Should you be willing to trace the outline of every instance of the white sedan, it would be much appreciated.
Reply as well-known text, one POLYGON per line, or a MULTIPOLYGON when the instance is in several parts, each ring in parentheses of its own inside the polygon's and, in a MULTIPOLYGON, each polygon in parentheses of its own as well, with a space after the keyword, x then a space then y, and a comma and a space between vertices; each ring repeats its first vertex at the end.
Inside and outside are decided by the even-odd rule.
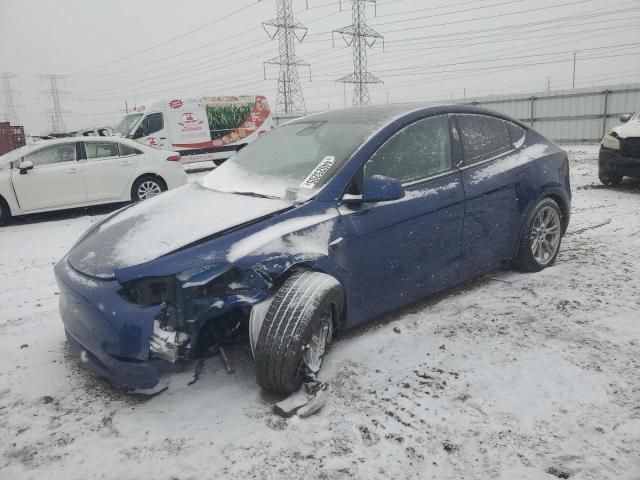
POLYGON ((72 137, 45 141, 30 146, 19 148, 0 157, 0 225, 12 216, 33 213, 102 204, 143 200, 186 183, 187 176, 181 163, 180 155, 174 152, 154 149, 127 139, 115 137, 72 137))

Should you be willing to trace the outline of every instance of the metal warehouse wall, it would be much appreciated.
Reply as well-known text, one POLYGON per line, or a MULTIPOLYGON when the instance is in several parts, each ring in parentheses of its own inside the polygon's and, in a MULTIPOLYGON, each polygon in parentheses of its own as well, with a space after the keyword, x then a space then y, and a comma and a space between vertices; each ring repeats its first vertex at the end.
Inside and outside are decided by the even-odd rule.
MULTIPOLYGON (((471 99, 456 99, 453 103, 477 105, 506 114, 532 126, 541 133, 559 143, 578 143, 597 142, 616 125, 620 124, 619 117, 624 114, 640 111, 640 84, 624 84, 602 87, 501 96, 482 97, 471 99)), ((448 101, 429 103, 433 104, 452 103, 448 101)))

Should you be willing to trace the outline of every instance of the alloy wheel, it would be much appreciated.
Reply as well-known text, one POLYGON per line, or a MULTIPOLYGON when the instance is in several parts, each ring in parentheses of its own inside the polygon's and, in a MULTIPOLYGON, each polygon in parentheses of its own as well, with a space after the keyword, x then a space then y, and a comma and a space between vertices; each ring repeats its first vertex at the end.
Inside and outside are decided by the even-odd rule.
POLYGON ((544 206, 537 214, 533 222, 531 234, 530 238, 531 242, 531 248, 534 259, 541 265, 547 265, 554 259, 560 244, 561 234, 561 227, 560 216, 556 209, 550 206, 544 206))
POLYGON ((140 184, 137 191, 137 195, 140 200, 144 200, 160 194, 162 190, 160 186, 157 182, 150 180, 146 180, 140 184))

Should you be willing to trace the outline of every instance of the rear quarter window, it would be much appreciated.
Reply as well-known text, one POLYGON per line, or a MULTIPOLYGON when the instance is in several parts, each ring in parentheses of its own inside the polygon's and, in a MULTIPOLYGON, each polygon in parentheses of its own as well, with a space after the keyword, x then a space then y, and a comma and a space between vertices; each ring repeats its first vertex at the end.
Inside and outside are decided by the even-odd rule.
POLYGON ((143 153, 139 150, 128 145, 122 144, 120 143, 118 144, 119 148, 120 156, 124 156, 139 155, 143 153))

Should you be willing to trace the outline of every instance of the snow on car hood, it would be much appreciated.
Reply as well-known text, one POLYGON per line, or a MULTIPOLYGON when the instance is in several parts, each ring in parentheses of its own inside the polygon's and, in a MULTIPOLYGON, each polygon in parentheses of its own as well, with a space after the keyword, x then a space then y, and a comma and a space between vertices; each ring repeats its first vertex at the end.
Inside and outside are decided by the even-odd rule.
POLYGON ((640 137, 640 121, 636 120, 630 120, 629 122, 625 123, 614 128, 613 131, 621 138, 640 137))
POLYGON ((70 252, 69 261, 73 268, 85 274, 100 278, 112 278, 116 270, 141 264, 167 254, 201 239, 291 207, 291 203, 283 200, 258 198, 214 191, 203 187, 197 183, 192 183, 140 203, 113 215, 79 242, 70 252))

